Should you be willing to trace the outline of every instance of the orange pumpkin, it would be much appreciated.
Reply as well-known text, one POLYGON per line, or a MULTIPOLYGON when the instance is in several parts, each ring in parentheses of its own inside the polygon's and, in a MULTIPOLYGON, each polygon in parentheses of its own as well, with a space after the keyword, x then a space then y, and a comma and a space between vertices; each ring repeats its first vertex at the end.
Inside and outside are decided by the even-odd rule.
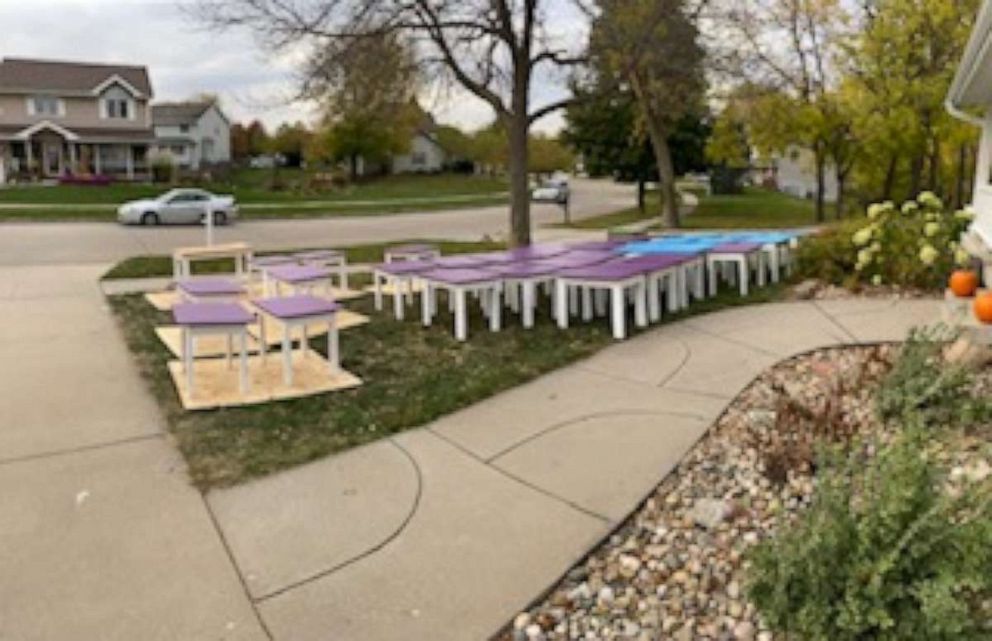
POLYGON ((968 297, 973 296, 978 286, 978 277, 975 272, 968 270, 955 270, 952 274, 949 280, 949 287, 954 294, 959 297, 968 297))
POLYGON ((992 293, 987 292, 977 295, 973 304, 973 308, 976 318, 983 323, 987 324, 992 323, 992 293))

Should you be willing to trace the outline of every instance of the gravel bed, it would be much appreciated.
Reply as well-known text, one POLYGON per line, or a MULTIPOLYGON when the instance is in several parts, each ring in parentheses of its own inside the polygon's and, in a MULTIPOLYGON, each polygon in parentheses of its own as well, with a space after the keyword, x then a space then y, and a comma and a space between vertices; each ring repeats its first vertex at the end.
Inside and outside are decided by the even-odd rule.
POLYGON ((857 434, 878 428, 871 399, 875 383, 888 369, 897 349, 889 345, 821 350, 783 362, 759 377, 734 401, 722 417, 630 519, 551 591, 544 602, 516 617, 500 641, 540 641, 594 639, 632 639, 638 641, 706 639, 771 641, 775 637, 763 627, 755 610, 743 594, 745 551, 775 531, 777 525, 809 504, 814 485, 810 442, 816 426, 805 425, 784 436, 777 424, 780 415, 791 413, 798 415, 829 416, 841 429, 857 434))

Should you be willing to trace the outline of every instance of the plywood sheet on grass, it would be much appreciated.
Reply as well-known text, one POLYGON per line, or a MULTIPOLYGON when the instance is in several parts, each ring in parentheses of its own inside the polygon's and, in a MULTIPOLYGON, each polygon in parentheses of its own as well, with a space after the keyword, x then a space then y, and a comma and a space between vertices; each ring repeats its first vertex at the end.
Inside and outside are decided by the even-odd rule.
POLYGON ((307 350, 306 355, 295 349, 292 355, 294 377, 292 386, 287 387, 283 382, 282 353, 274 353, 263 359, 259 356, 250 356, 247 361, 250 386, 247 395, 239 392, 239 370, 237 357, 229 365, 225 359, 204 359, 194 361, 194 397, 190 397, 181 361, 169 361, 168 368, 183 407, 189 411, 253 405, 266 402, 298 398, 354 388, 362 384, 361 379, 342 368, 332 373, 328 361, 312 350, 307 350))
POLYGON ((169 311, 180 300, 180 295, 175 290, 164 290, 166 291, 149 292, 145 294, 145 298, 153 307, 159 311, 169 311))
MULTIPOLYGON (((369 317, 349 310, 342 309, 337 314, 337 329, 341 331, 366 324, 370 321, 369 317)), ((278 319, 266 314, 266 341, 269 347, 281 345, 283 333, 283 323, 278 319)), ((327 321, 316 321, 307 324, 307 332, 309 337, 313 337, 326 335, 328 328, 327 321)), ((256 322, 248 326, 249 334, 256 339, 260 339, 260 329, 256 322)), ((299 327, 293 327, 291 337, 294 341, 298 340, 301 332, 299 327)))
MULTIPOLYGON (((333 286, 313 287, 313 294, 317 296, 325 296, 329 295, 333 300, 340 301, 351 300, 365 296, 368 293, 362 290, 344 289, 333 286)), ((264 285, 262 281, 255 281, 248 285, 247 289, 250 297, 255 298, 262 298, 267 296, 264 290, 264 285)), ((282 286, 282 293, 288 295, 290 290, 289 286, 282 286)))

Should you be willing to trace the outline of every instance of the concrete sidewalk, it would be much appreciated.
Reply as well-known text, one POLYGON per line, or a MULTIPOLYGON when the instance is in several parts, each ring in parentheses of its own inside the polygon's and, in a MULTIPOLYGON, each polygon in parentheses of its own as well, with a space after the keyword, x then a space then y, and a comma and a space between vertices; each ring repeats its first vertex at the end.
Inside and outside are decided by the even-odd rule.
POLYGON ((258 609, 277 640, 484 640, 555 579, 636 506, 675 465, 739 391, 764 369, 788 356, 817 347, 866 341, 901 340, 912 326, 939 320, 940 305, 934 301, 852 301, 781 303, 734 309, 666 326, 419 429, 265 479, 207 496, 258 609))
POLYGON ((197 640, 202 639, 483 640, 555 579, 637 504, 676 463, 742 387, 764 368, 789 355, 822 345, 902 338, 910 327, 939 319, 938 301, 854 301, 786 303, 740 308, 672 324, 611 347, 593 357, 418 429, 269 477, 203 497, 193 489, 94 282, 106 266, 0 267, 0 515, 0 640, 197 640))

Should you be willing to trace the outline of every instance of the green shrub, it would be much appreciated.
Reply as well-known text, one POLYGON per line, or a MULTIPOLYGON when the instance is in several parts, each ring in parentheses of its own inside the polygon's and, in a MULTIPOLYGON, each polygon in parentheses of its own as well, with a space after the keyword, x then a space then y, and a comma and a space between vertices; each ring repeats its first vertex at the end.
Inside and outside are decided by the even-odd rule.
POLYGON ((851 236, 864 225, 864 219, 847 220, 837 226, 830 227, 815 235, 808 237, 801 242, 795 253, 796 277, 802 279, 814 278, 837 285, 855 287, 857 283, 857 275, 855 271, 856 253, 851 251, 851 236))
POLYGON ((880 641, 989 639, 991 634, 989 606, 992 590, 992 479, 968 485, 964 491, 950 493, 942 489, 944 474, 926 454, 922 432, 909 431, 866 466, 858 457, 834 454, 824 466, 811 508, 790 528, 755 548, 750 558, 752 564, 748 572, 748 595, 772 630, 806 641, 880 641))
POLYGON ((853 287, 860 285, 894 285, 923 289, 936 289, 942 287, 954 266, 969 261, 968 255, 958 246, 961 234, 974 216, 968 211, 949 212, 939 198, 930 192, 924 192, 915 200, 906 201, 898 210, 892 202, 873 204, 867 210, 867 215, 808 240, 799 251, 799 271, 807 276, 818 277, 831 283, 853 287))

